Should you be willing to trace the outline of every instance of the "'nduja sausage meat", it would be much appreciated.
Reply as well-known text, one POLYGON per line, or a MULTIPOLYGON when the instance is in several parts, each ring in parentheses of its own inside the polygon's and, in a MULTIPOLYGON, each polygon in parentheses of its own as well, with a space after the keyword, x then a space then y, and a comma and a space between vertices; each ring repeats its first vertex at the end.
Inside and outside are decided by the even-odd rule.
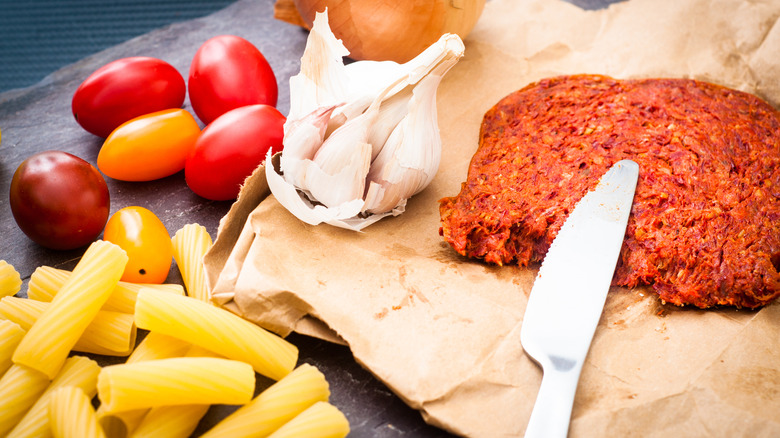
POLYGON ((515 263, 522 265, 542 260, 561 225, 579 200, 614 163, 625 158, 638 162, 640 174, 626 235, 612 284, 629 287, 650 284, 664 302, 705 308, 721 305, 754 308, 764 305, 780 295, 780 112, 753 95, 704 82, 686 79, 652 79, 618 80, 606 76, 580 75, 543 79, 505 97, 484 115, 479 146, 470 164, 467 179, 458 195, 440 200, 441 234, 459 254, 497 264, 515 263))

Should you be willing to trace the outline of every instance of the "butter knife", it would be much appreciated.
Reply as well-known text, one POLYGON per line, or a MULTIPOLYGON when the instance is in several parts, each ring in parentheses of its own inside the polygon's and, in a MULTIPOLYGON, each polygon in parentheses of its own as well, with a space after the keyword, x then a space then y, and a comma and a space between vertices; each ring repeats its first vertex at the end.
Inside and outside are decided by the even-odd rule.
POLYGON ((540 389, 525 433, 525 437, 567 437, 573 403, 582 367, 603 309, 623 241, 638 178, 638 164, 629 160, 622 160, 613 165, 603 176, 595 189, 584 196, 569 215, 550 247, 539 270, 531 291, 521 328, 521 342, 525 352, 541 366, 543 373, 540 389))

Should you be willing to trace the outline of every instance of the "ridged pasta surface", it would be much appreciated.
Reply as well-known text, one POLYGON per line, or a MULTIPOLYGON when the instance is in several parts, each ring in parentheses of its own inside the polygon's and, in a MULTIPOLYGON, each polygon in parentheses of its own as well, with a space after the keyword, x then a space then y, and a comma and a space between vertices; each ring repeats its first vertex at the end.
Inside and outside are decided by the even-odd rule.
POLYGON ((164 359, 104 367, 98 378, 98 396, 108 412, 116 412, 160 406, 187 404, 224 404, 239 405, 247 403, 251 400, 255 387, 255 375, 251 366, 247 363, 231 360, 215 358, 185 358, 164 359))
POLYGON ((172 240, 174 258, 180 270, 187 292, 188 296, 204 301, 209 301, 209 295, 205 280, 202 260, 204 255, 212 245, 212 240, 206 228, 198 224, 187 224, 176 232, 172 240))
POLYGON ((143 289, 138 296, 135 316, 138 327, 151 331, 169 335, 202 347, 228 358, 248 362, 259 373, 277 381, 289 373, 296 365, 298 353, 297 347, 278 336, 225 310, 195 299, 167 294, 155 294, 143 289))
POLYGON ((99 425, 89 397, 79 387, 66 386, 59 388, 52 392, 49 402, 49 416, 53 438, 105 438, 105 434, 99 425))
POLYGON ((56 375, 73 347, 78 341, 86 328, 106 301, 121 277, 128 259, 126 253, 118 246, 106 241, 96 241, 89 246, 65 284, 56 295, 51 304, 32 326, 14 353, 13 359, 15 363, 25 365, 42 372, 52 379, 56 375))
POLYGON ((72 356, 67 359, 60 372, 51 383, 40 397, 8 435, 6 438, 41 438, 51 436, 49 416, 49 402, 51 395, 56 389, 70 386, 78 388, 84 392, 91 399, 96 393, 97 377, 100 371, 100 367, 94 360, 81 356, 72 356))
POLYGON ((224 419, 200 438, 237 437, 260 437, 268 435, 286 423, 318 401, 327 401, 330 393, 328 384, 323 374, 315 367, 308 364, 303 364, 288 375, 265 390, 248 404, 242 407, 224 419))
POLYGON ((0 380, 0 436, 3 436, 15 426, 45 390, 49 383, 49 379, 44 374, 23 365, 13 364, 0 380))

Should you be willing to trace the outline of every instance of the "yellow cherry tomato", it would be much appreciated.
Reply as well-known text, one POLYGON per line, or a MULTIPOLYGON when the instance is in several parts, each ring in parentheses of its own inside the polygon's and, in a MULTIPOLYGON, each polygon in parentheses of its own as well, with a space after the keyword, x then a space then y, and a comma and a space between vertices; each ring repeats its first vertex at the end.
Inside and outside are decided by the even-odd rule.
POLYGON ((182 109, 169 109, 148 114, 134 118, 117 127, 106 139, 98 155, 97 162, 98 167, 106 176, 123 181, 151 181, 175 174, 183 169, 185 162, 201 132, 200 127, 190 113, 182 109))
POLYGON ((170 235, 161 220, 151 211, 145 208, 137 206, 130 206, 122 209, 113 214, 106 224, 104 232, 104 240, 114 243, 125 250, 129 259, 121 280, 136 283, 162 283, 166 280, 172 263, 173 249, 170 235))

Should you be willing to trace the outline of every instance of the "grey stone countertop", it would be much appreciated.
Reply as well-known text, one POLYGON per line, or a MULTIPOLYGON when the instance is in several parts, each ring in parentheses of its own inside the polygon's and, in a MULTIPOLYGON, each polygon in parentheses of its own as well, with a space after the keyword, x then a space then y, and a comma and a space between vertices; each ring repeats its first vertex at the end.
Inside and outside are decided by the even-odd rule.
MULTIPOLYGON (((0 256, 19 271, 24 281, 22 296, 32 272, 42 264, 72 270, 84 250, 60 251, 48 250, 29 240, 15 224, 9 205, 9 187, 14 172, 24 159, 35 153, 47 150, 64 150, 95 164, 103 140, 84 131, 73 118, 70 105, 74 91, 89 74, 109 61, 128 56, 149 56, 163 59, 175 67, 186 77, 192 57, 199 46, 210 37, 222 34, 232 34, 244 37, 255 44, 267 58, 276 75, 280 91, 277 107, 285 115, 289 109, 288 79, 297 73, 307 37, 306 31, 273 18, 273 0, 240 0, 208 16, 168 25, 99 52, 58 70, 31 87, 12 90, 0 94, 0 236, 0 256)), ((289 338, 300 349, 300 361, 315 365, 324 373, 331 387, 331 402, 345 413, 351 425, 351 437, 443 437, 451 435, 424 422, 420 414, 407 405, 355 361, 348 348, 293 333, 289 338)), ((186 185, 182 171, 172 176, 151 182, 124 182, 106 178, 111 197, 111 213, 127 206, 138 205, 148 208, 157 214, 171 233, 188 223, 196 222, 206 227, 215 239, 220 219, 227 213, 232 203, 208 201, 195 195, 186 185)), ((214 406, 204 417, 194 435, 198 436, 233 409, 225 406, 214 406)), ((587 10, 604 7, 617 0, 567 0, 587 10)), ((174 266, 167 281, 181 284, 181 277, 174 266)), ((112 360, 100 356, 99 362, 106 364, 112 360)), ((185 109, 192 110, 186 100, 185 109)))

